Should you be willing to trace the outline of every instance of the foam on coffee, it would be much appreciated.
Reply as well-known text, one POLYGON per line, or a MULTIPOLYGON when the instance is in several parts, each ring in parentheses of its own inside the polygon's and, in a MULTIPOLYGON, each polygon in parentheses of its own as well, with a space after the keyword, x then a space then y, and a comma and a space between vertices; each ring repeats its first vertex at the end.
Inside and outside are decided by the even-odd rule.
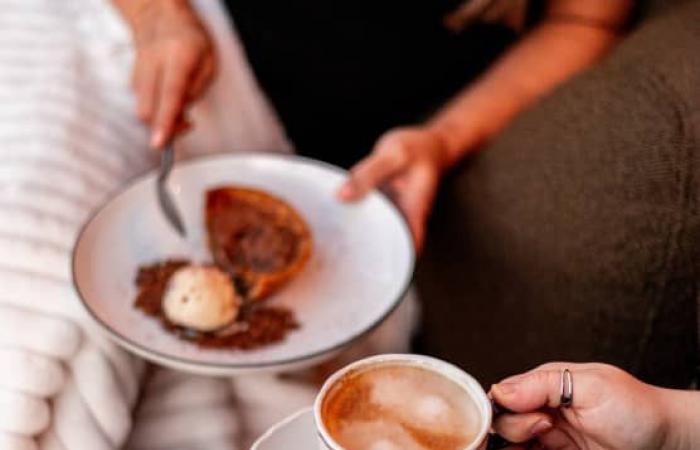
POLYGON ((407 363, 389 363, 356 370, 347 374, 331 387, 322 404, 321 412, 325 427, 334 440, 346 450, 463 450, 474 440, 480 427, 480 416, 478 406, 467 391, 458 384, 445 376, 430 370, 407 363))

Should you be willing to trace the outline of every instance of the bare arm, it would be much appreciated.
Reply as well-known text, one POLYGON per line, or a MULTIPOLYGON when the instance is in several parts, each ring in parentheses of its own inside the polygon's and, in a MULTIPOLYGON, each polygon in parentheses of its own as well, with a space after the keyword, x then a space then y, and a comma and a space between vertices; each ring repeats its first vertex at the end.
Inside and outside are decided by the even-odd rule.
POLYGON ((512 117, 577 72, 587 67, 607 52, 618 40, 618 30, 623 29, 631 10, 633 2, 629 0, 551 0, 543 22, 512 49, 477 81, 462 92, 430 121, 429 126, 440 134, 446 143, 446 163, 450 165, 505 127, 512 117))
POLYGON ((475 82, 468 86, 430 120, 427 124, 390 130, 379 139, 370 155, 353 168, 350 179, 340 188, 338 195, 341 200, 350 201, 360 199, 371 189, 379 186, 386 187, 409 222, 417 247, 422 245, 426 219, 431 207, 442 172, 476 149, 506 126, 513 117, 577 72, 589 66, 613 47, 631 12, 633 0, 550 0, 544 20, 509 51, 475 82))
POLYGON ((148 5, 149 1, 147 0, 112 0, 112 2, 117 8, 121 13, 129 25, 133 28, 139 17, 143 12, 144 8, 148 5))
POLYGON ((667 419, 669 431, 667 445, 671 448, 682 450, 691 450, 700 446, 700 392, 694 391, 685 391, 662 389, 662 397, 667 413, 667 419))

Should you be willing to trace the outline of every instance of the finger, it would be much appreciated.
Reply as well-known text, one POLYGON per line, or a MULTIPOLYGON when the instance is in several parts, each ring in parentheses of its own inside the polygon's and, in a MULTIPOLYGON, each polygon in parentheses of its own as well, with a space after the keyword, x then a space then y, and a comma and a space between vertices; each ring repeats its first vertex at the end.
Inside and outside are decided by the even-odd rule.
POLYGON ((187 94, 187 85, 190 79, 193 67, 196 62, 195 57, 191 53, 186 53, 181 56, 176 55, 168 63, 164 71, 155 116, 153 123, 153 133, 150 145, 154 148, 161 148, 171 137, 176 124, 176 119, 182 114, 187 94))
POLYGON ((351 171, 349 179, 343 185, 338 192, 339 198, 344 201, 353 201, 358 200, 365 196, 370 190, 379 186, 404 167, 406 162, 405 151, 402 147, 380 147, 369 156, 355 166, 351 171))
POLYGON ((537 370, 507 379, 493 386, 491 390, 491 394, 497 403, 514 412, 528 412, 537 410, 544 407, 556 408, 560 405, 561 371, 557 370, 537 370))
MULTIPOLYGON (((502 395, 498 400, 519 402, 528 401, 538 402, 532 398, 536 395, 531 389, 530 395, 520 395, 527 390, 528 386, 520 386, 522 383, 529 384, 538 382, 543 383, 547 377, 549 385, 546 399, 542 398, 545 394, 541 393, 539 400, 548 402, 547 406, 554 408, 559 407, 561 401, 562 377, 564 370, 567 369, 571 371, 574 391, 572 408, 578 410, 596 406, 602 400, 611 384, 619 380, 621 376, 629 378, 629 374, 616 367, 600 363, 585 363, 555 362, 544 364, 528 372, 502 380, 493 392, 494 396, 502 395), (503 399, 503 387, 512 391, 519 387, 521 394, 511 393, 515 396, 519 396, 519 399, 503 399)), ((543 405, 532 407, 536 409, 543 405)), ((525 412, 526 409, 518 412, 525 412)))
POLYGON ((357 165, 352 169, 349 177, 341 187, 338 192, 338 197, 344 201, 355 201, 360 199, 366 195, 371 189, 377 187, 398 171, 400 167, 390 158, 385 155, 371 155, 357 165))
POLYGON ((56 394, 64 384, 65 374, 59 362, 50 358, 20 350, 0 348, 0 367, 8 369, 0 371, 0 387, 40 397, 49 397, 56 394))
POLYGON ((0 305, 0 346, 27 350, 46 356, 63 360, 70 358, 76 353, 81 339, 80 331, 74 324, 67 320, 53 317, 47 315, 10 306, 0 305), (41 332, 27 332, 27 327, 30 323, 33 329, 41 332))
POLYGON ((501 380, 501 383, 508 383, 523 380, 531 374, 538 371, 557 371, 561 373, 564 369, 572 370, 575 368, 577 372, 599 366, 601 364, 595 363, 586 363, 554 362, 549 362, 540 365, 526 372, 509 377, 501 380))
POLYGON ((191 122, 184 122, 177 125, 173 133, 174 135, 178 136, 186 134, 192 129, 192 125, 191 122))
POLYGON ((556 427, 548 431, 537 436, 538 442, 544 446, 548 450, 574 450, 579 448, 575 440, 570 435, 560 428, 556 427))
POLYGON ((196 100, 204 93, 211 83, 216 70, 216 62, 215 58, 210 56, 205 58, 196 73, 191 83, 188 95, 188 99, 192 100, 196 100))
POLYGON ((397 180, 397 184, 393 187, 395 194, 395 198, 399 207, 403 212, 413 235, 417 250, 422 248, 425 237, 425 230, 428 216, 436 193, 438 181, 434 173, 427 169, 419 168, 409 174, 407 180, 397 180))
POLYGON ((158 96, 157 87, 159 83, 160 75, 160 66, 151 58, 139 57, 136 63, 134 71, 133 83, 137 101, 137 115, 142 122, 150 123, 154 115, 157 96, 158 96))
POLYGON ((181 118, 176 121, 176 124, 173 133, 175 136, 186 134, 193 126, 193 122, 186 118, 181 118))
POLYGON ((549 362, 541 365, 532 370, 533 371, 542 370, 563 371, 564 369, 568 369, 572 370, 575 366, 578 369, 582 368, 583 369, 595 366, 595 363, 582 364, 567 362, 549 362))
POLYGON ((0 432, 0 450, 38 450, 38 446, 34 439, 26 436, 21 436, 16 434, 10 433, 6 433, 0 432))
POLYGON ((17 392, 4 389, 0 389, 0 432, 14 433, 27 436, 33 436, 43 431, 49 425, 50 414, 47 402, 31 396, 17 392))
POLYGON ((510 442, 519 443, 526 442, 552 429, 553 425, 553 421, 551 417, 543 412, 533 412, 535 413, 513 414, 504 414, 496 418, 493 425, 495 431, 501 436, 510 442))

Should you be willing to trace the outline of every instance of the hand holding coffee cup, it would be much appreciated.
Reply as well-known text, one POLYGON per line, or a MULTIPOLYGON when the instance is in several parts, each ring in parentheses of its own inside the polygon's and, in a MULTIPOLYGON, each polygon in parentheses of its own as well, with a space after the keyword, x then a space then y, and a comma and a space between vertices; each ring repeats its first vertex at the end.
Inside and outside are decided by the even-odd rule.
POLYGON ((595 448, 615 450, 678 448, 667 440, 670 435, 667 425, 667 407, 664 393, 668 391, 645 384, 618 368, 602 364, 549 363, 523 374, 508 378, 493 386, 490 394, 496 402, 512 412, 499 415, 494 421, 494 431, 512 442, 526 442, 534 439, 547 448, 566 449, 595 448), (574 383, 573 403, 567 408, 561 408, 562 373, 566 368, 571 372, 574 383))
MULTIPOLYGON (((433 358, 414 355, 381 355, 356 362, 331 376, 320 391, 312 410, 304 410, 271 430, 275 432, 291 424, 300 424, 295 434, 278 436, 272 449, 278 449, 281 443, 300 438, 297 431, 316 429, 316 433, 304 436, 304 450, 314 446, 311 442, 317 437, 320 450, 465 450, 546 448, 567 450, 584 449, 628 450, 636 449, 691 450, 700 442, 700 392, 658 388, 641 382, 620 369, 604 364, 549 363, 523 374, 507 378, 492 387, 489 398, 473 378, 456 367, 433 358), (305 417, 306 425, 298 420, 305 417), (499 434, 489 434, 490 429, 499 434)), ((265 445, 274 433, 258 442, 265 445)))
POLYGON ((359 361, 339 371, 327 380, 316 400, 314 412, 321 450, 474 450, 484 448, 490 427, 492 411, 489 399, 477 381, 456 367, 437 359, 415 355, 382 355, 359 361))

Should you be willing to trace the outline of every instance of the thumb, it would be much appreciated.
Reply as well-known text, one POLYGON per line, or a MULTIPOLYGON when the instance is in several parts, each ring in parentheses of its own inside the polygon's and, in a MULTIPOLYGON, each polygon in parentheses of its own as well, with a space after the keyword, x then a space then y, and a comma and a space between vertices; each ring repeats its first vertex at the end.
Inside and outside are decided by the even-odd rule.
POLYGON ((491 394, 497 403, 514 412, 521 413, 535 411, 544 407, 555 408, 560 406, 562 371, 552 369, 538 370, 509 378, 493 386, 491 390, 491 394))
POLYGON ((358 163, 350 172, 350 175, 346 182, 341 186, 337 194, 342 201, 355 201, 360 199, 366 195, 373 189, 383 184, 401 168, 401 162, 383 153, 373 154, 358 163))

